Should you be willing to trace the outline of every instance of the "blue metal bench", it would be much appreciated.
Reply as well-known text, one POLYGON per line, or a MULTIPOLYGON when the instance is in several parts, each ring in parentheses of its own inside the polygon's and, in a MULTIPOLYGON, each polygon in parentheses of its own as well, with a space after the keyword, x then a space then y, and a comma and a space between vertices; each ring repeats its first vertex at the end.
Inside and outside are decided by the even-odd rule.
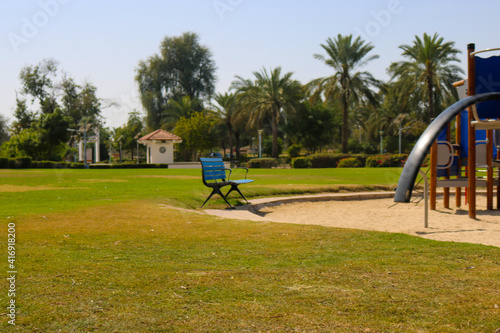
POLYGON ((227 201, 227 196, 233 191, 237 191, 248 204, 248 201, 238 188, 239 185, 253 182, 254 181, 246 178, 248 172, 248 168, 241 168, 246 170, 245 179, 234 180, 230 180, 230 176, 232 172, 232 169, 225 168, 223 160, 220 158, 200 158, 202 169, 202 177, 204 185, 212 189, 211 193, 201 207, 203 207, 210 198, 215 194, 219 194, 226 202, 230 208, 235 208, 227 201), (222 188, 227 186, 232 186, 225 196, 221 191, 222 188))

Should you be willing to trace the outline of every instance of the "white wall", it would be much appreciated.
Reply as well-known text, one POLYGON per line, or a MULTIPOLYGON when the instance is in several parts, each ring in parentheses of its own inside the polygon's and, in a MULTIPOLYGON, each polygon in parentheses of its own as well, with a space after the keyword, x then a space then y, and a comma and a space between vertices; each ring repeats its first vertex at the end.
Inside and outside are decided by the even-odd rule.
POLYGON ((174 158, 173 143, 171 142, 147 142, 147 158, 148 164, 170 164, 174 162, 174 158), (161 152, 161 148, 164 148, 164 153, 161 152))

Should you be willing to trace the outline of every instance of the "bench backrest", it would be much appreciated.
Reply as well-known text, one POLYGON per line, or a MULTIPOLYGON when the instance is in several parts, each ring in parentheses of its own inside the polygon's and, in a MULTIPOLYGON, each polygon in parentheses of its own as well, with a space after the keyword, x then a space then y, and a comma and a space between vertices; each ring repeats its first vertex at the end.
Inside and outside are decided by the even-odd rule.
POLYGON ((223 160, 220 158, 200 158, 201 163, 202 167, 202 174, 204 182, 209 181, 215 181, 220 180, 225 181, 227 177, 223 160))

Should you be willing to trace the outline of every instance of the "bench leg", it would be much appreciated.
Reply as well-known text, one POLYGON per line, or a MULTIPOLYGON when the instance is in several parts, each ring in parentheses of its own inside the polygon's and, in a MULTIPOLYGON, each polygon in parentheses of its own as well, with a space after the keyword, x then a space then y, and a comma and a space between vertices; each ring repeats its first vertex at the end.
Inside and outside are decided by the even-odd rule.
POLYGON ((203 207, 214 194, 218 194, 223 198, 230 208, 234 208, 228 201, 226 198, 227 194, 226 196, 221 192, 219 187, 214 187, 212 192, 211 193, 205 201, 201 207, 203 207))
POLYGON ((236 190, 240 195, 247 203, 249 203, 245 196, 244 196, 240 190, 239 191, 238 185, 232 185, 231 188, 226 195, 226 197, 234 190, 236 190))

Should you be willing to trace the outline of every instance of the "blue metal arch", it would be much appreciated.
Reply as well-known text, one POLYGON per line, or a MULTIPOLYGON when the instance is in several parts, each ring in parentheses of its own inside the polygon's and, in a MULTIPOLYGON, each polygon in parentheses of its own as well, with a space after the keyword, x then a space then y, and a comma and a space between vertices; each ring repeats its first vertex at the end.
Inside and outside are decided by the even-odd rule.
MULTIPOLYGON (((401 174, 397 187, 394 199, 395 202, 410 202, 413 189, 418 173, 427 153, 431 146, 445 126, 458 114, 463 110, 471 106, 481 102, 495 100, 500 100, 500 93, 495 92, 493 93, 485 93, 467 97, 457 102, 449 107, 438 116, 427 128, 421 136, 412 150, 406 162, 401 174)), ((499 114, 500 117, 500 109, 499 114)))

